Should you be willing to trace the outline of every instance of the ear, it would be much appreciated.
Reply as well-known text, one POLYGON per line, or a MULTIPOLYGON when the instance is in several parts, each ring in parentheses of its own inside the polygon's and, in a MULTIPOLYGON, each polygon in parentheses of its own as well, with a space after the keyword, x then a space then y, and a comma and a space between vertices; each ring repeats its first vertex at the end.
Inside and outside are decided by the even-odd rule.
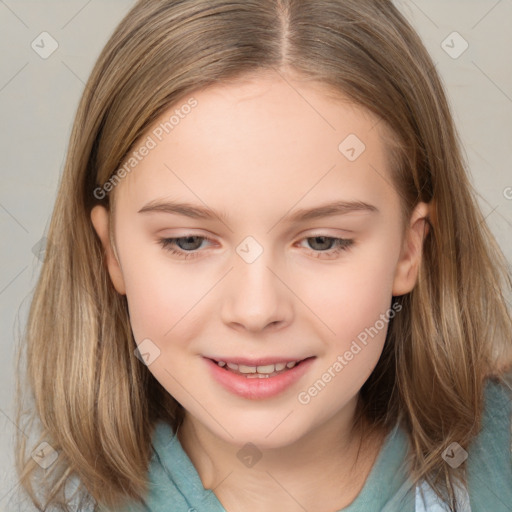
POLYGON ((427 219, 430 212, 430 204, 420 202, 416 206, 411 216, 410 222, 405 231, 404 239, 402 249, 395 273, 392 295, 397 296, 403 295, 412 291, 416 283, 422 258, 423 247, 423 243, 429 231, 429 226, 427 219))
POLYGON ((110 213, 104 206, 94 206, 91 212, 91 221, 104 249, 106 263, 110 277, 115 288, 120 294, 125 295, 126 293, 125 285, 121 267, 115 251, 115 247, 112 246, 110 234, 110 213))

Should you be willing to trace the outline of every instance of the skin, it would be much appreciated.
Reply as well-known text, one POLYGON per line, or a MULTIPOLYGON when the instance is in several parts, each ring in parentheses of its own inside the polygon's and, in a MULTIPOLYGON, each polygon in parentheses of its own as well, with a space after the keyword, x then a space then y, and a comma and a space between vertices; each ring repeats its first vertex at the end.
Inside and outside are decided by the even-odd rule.
MULTIPOLYGON (((335 99, 321 85, 268 74, 238 83, 217 85, 193 94, 199 104, 115 188, 114 247, 110 243, 109 214, 101 205, 94 208, 90 217, 105 249, 106 264, 116 290, 127 297, 133 332, 137 343, 149 337, 161 352, 148 369, 187 411, 178 436, 206 488, 213 490, 227 510, 268 511, 337 510, 350 504, 362 488, 382 444, 384 432, 363 440, 358 458, 359 438, 350 432, 358 393, 380 358, 386 334, 385 327, 306 405, 298 402, 298 394, 311 386, 350 346, 351 342, 390 308, 392 297, 411 292, 417 280, 429 206, 419 202, 402 230, 400 198, 392 186, 382 134, 383 123, 342 97, 335 99), (204 356, 269 356, 317 356, 307 373, 295 384, 276 397, 254 401, 230 393, 209 376, 204 356), (361 211, 311 220, 293 226, 285 218, 300 208, 315 207, 331 200, 364 201, 378 207, 378 214, 361 211), (137 213, 145 204, 157 199, 186 201, 226 212, 226 221, 195 219, 163 212, 137 213), (162 237, 206 236, 214 240, 180 245, 199 256, 188 260, 171 254, 157 242, 162 237), (352 163, 337 148, 350 133, 365 143, 367 149, 352 163), (249 235, 263 247, 263 253, 252 263, 245 262, 235 249, 249 235), (264 457, 251 468, 245 467, 235 455, 248 441, 256 445, 264 457), (329 241, 316 245, 314 235, 353 239, 354 245, 334 256, 329 241)), ((154 126, 176 110, 175 104, 154 126)))

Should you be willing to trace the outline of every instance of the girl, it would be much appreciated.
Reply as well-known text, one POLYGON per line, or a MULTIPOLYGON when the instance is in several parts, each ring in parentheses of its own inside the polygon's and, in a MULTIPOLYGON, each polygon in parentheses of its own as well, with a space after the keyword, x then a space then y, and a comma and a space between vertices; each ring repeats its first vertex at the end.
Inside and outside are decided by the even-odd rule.
POLYGON ((512 323, 503 293, 510 282, 504 257, 486 226, 466 174, 447 101, 434 66, 417 34, 388 0, 140 0, 119 25, 94 67, 78 110, 48 237, 51 241, 32 304, 26 336, 28 377, 42 436, 30 447, 18 440, 20 481, 39 510, 262 511, 506 511, 512 501, 510 442, 510 393, 503 379, 512 362, 512 323))

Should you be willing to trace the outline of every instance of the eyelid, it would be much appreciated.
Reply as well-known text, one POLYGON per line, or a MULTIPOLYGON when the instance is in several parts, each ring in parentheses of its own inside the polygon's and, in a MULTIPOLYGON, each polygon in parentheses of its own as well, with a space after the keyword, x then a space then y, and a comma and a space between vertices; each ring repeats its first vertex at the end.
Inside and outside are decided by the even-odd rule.
MULTIPOLYGON (((309 254, 314 258, 326 260, 333 259, 338 259, 340 254, 349 250, 355 245, 354 239, 344 238, 328 235, 316 232, 299 238, 298 242, 302 242, 312 238, 325 238, 333 241, 334 248, 323 251, 316 251, 312 249, 308 249, 309 254)), ((206 251, 199 249, 188 251, 176 247, 176 240, 187 238, 197 238, 201 239, 201 244, 205 241, 214 242, 213 239, 207 236, 189 233, 187 234, 173 237, 161 238, 158 241, 159 245, 165 250, 181 259, 191 259, 199 257, 206 251)))

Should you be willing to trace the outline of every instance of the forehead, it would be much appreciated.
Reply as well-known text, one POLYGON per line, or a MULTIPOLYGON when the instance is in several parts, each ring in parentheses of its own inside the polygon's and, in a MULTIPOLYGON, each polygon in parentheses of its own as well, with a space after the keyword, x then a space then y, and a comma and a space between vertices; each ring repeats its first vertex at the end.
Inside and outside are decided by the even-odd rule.
POLYGON ((255 213, 259 205, 275 203, 283 208, 304 198, 308 200, 338 198, 341 193, 347 198, 374 201, 393 194, 388 166, 388 153, 383 136, 384 123, 365 109, 354 104, 341 94, 335 96, 332 90, 320 84, 284 78, 278 75, 264 75, 208 87, 182 98, 161 115, 138 142, 142 145, 150 139, 152 148, 120 184, 115 192, 135 207, 142 207, 145 202, 166 196, 198 201, 203 197, 225 208, 227 200, 245 203, 246 213, 255 213))

